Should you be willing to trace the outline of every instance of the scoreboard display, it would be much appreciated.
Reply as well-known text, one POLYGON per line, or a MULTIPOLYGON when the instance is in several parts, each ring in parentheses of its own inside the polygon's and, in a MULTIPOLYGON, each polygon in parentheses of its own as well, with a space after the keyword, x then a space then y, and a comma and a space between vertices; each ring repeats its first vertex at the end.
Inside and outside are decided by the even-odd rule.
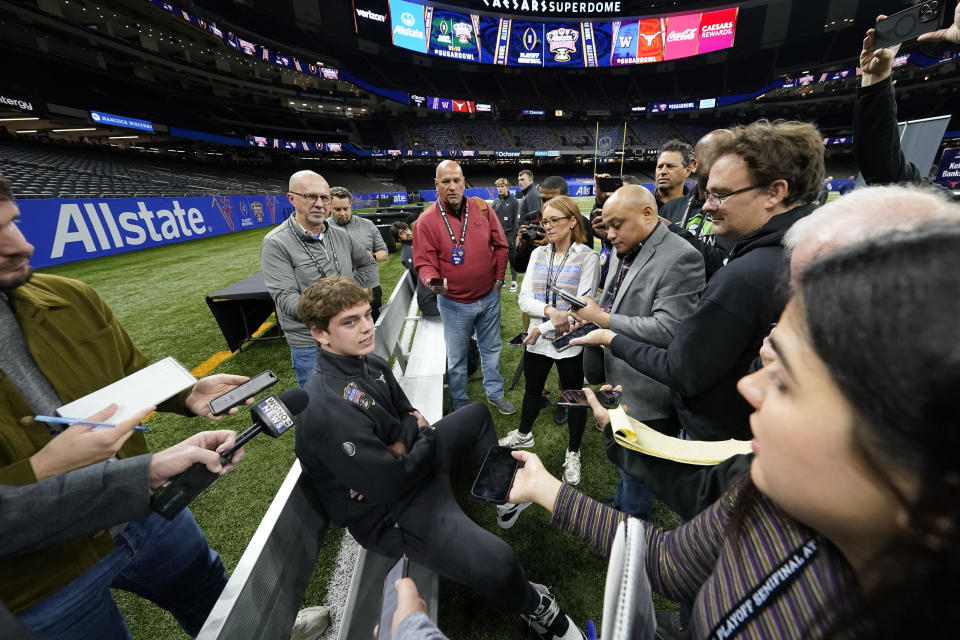
POLYGON ((474 63, 528 67, 600 67, 633 65, 679 59, 733 47, 738 11, 737 7, 706 12, 680 13, 651 18, 633 18, 613 21, 549 22, 459 12, 406 0, 389 0, 392 44, 412 51, 474 63))

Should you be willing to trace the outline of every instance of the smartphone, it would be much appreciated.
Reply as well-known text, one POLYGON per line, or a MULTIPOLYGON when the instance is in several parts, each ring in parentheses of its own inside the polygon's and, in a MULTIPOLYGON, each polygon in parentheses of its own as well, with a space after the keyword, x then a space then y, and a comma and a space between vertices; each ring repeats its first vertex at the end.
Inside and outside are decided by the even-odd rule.
POLYGON ((611 193, 623 186, 623 182, 621 177, 617 176, 618 177, 599 177, 596 181, 597 191, 601 191, 611 193))
MULTIPOLYGON (((586 395, 582 389, 561 391, 557 404, 561 406, 569 406, 573 407, 584 406, 589 406, 586 395)), ((618 407, 621 399, 621 393, 616 391, 604 391, 594 391, 595 396, 603 407, 609 409, 618 407)))
POLYGON ((471 489, 471 495, 479 500, 496 504, 505 504, 508 500, 509 492, 519 465, 519 461, 513 458, 511 449, 494 445, 489 450, 487 455, 471 489))
POLYGON ((439 287, 444 288, 447 286, 447 282, 446 278, 441 278, 432 278, 428 281, 427 286, 429 288, 439 287))
POLYGON ((226 413, 229 409, 242 403, 249 398, 276 383, 278 379, 273 371, 267 370, 222 395, 215 398, 209 402, 209 407, 214 417, 226 413))
POLYGON ((559 351, 564 350, 570 346, 570 341, 575 338, 582 337, 594 330, 601 328, 595 322, 588 322, 580 327, 555 339, 552 343, 555 349, 559 351))
POLYGON ((523 343, 526 338, 528 334, 527 332, 521 332, 512 338, 508 343, 509 346, 523 346, 523 343))
POLYGON ((578 310, 583 309, 586 305, 582 300, 552 285, 548 285, 549 290, 557 295, 557 297, 565 301, 574 310, 578 310))
POLYGON ((392 640, 392 620, 398 605, 398 598, 395 586, 396 581, 408 576, 408 566, 409 562, 407 556, 403 555, 388 572, 383 582, 383 593, 379 623, 378 640, 392 640))
POLYGON ((940 29, 943 21, 945 0, 928 0, 891 15, 876 24, 875 29, 875 42, 874 47, 877 49, 914 39, 923 34, 940 29))

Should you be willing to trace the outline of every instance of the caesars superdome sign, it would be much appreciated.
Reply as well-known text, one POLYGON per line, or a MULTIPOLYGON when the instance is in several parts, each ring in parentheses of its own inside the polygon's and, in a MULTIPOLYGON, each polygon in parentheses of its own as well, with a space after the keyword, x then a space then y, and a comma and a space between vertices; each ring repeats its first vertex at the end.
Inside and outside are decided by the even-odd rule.
POLYGON ((565 18, 566 17, 587 19, 631 15, 630 10, 641 3, 636 0, 451 0, 431 4, 443 4, 465 8, 479 12, 517 16, 565 18))

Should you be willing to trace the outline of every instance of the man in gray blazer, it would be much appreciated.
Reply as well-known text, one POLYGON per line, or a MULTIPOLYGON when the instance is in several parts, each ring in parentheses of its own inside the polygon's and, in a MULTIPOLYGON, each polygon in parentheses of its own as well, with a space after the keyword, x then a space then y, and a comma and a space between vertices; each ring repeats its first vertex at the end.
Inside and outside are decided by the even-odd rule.
MULTIPOLYGON (((624 185, 607 200, 602 211, 608 237, 615 251, 599 303, 589 299, 586 307, 573 314, 579 322, 590 322, 647 343, 665 347, 672 341, 682 320, 694 311, 705 283, 704 264, 701 254, 688 243, 668 230, 660 221, 655 198, 646 188, 636 185, 624 185)), ((665 385, 638 373, 624 361, 613 356, 609 350, 590 348, 585 353, 585 370, 590 359, 602 358, 605 381, 614 384, 623 384, 623 402, 631 416, 671 435, 676 435, 679 428, 669 390, 665 385)), ((634 479, 622 473, 615 500, 624 511, 648 520, 654 496, 634 479)))

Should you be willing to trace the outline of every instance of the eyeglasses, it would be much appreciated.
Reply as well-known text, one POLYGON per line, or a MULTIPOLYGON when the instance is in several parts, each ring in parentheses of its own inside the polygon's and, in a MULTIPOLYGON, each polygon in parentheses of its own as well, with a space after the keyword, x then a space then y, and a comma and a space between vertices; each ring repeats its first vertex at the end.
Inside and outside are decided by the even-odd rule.
POLYGON ((570 218, 568 215, 563 217, 542 218, 542 224, 545 226, 558 226, 561 222, 570 218))
POLYGON ((706 196, 705 202, 720 208, 723 201, 732 196, 751 190, 764 188, 768 185, 751 185, 725 194, 707 193, 706 196))
POLYGON ((294 195, 297 195, 305 199, 308 203, 312 204, 316 203, 318 199, 325 204, 329 204, 332 200, 330 195, 309 194, 305 194, 291 191, 294 195))

